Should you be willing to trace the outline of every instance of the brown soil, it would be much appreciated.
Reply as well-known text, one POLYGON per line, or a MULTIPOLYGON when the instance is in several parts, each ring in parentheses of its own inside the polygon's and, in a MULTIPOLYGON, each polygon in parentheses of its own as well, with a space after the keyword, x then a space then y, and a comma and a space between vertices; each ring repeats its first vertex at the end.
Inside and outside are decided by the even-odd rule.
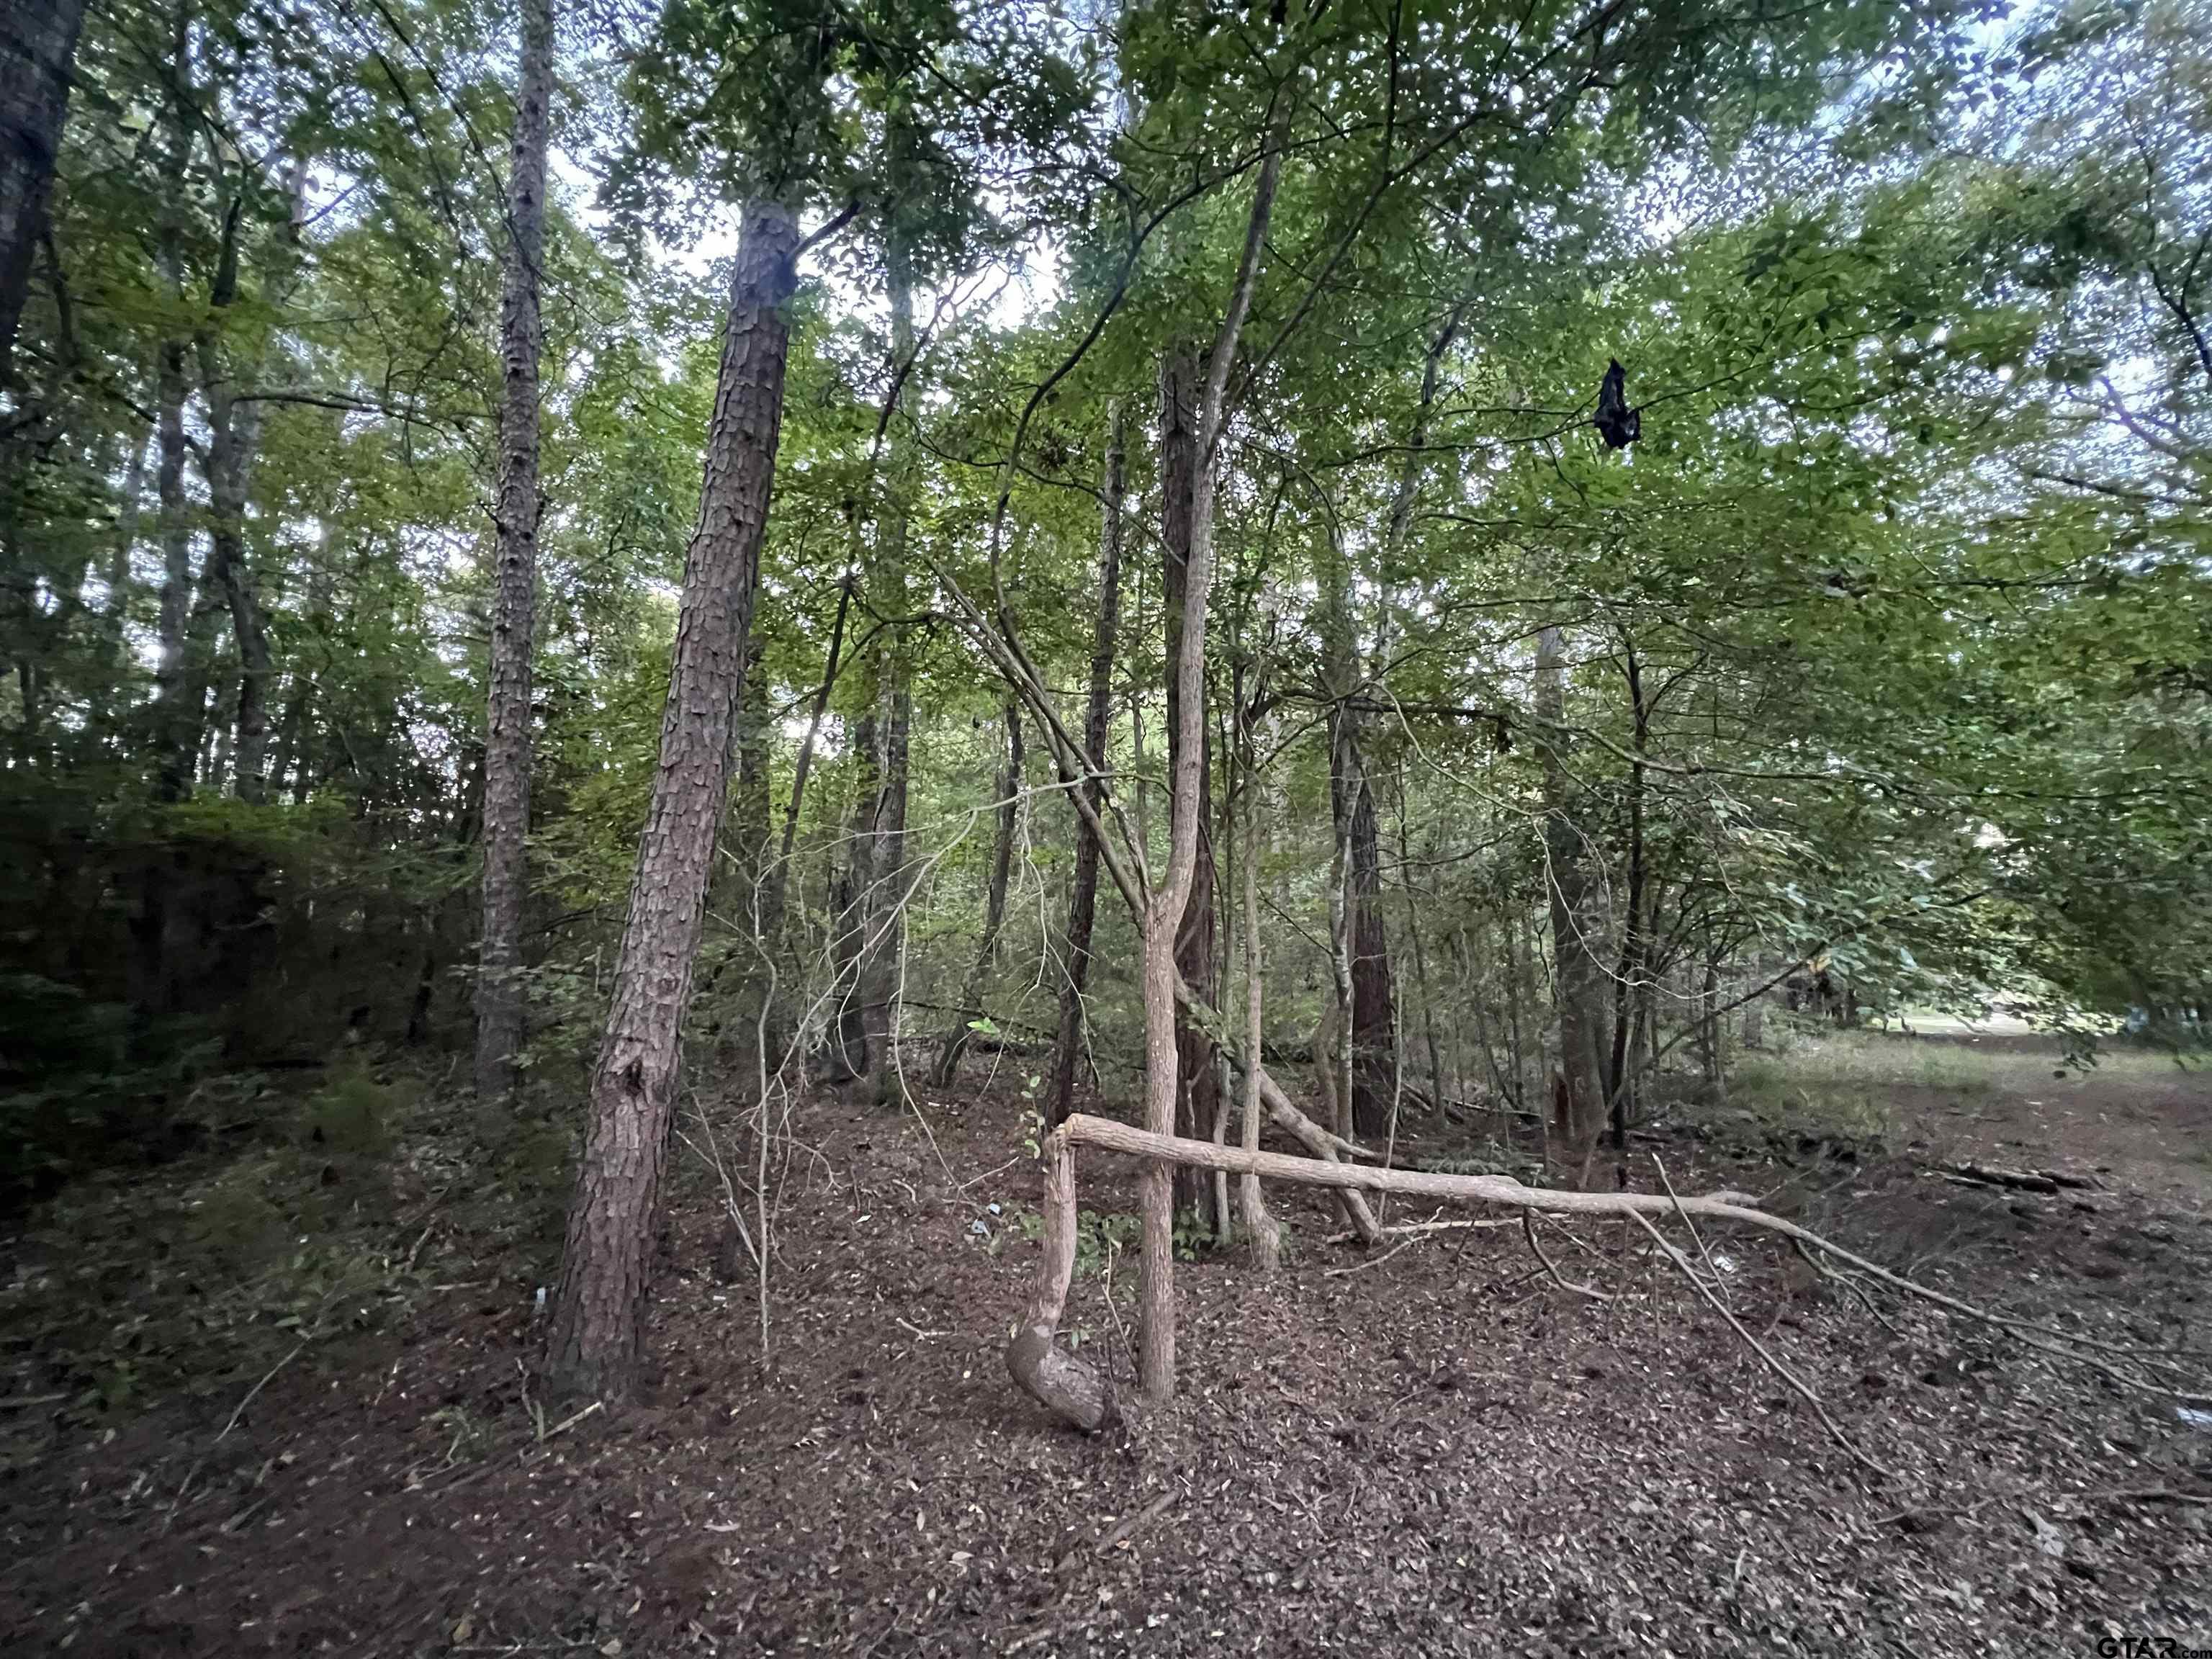
MULTIPOLYGON (((124 1419, 76 1397, 41 1403, 38 1355, 13 1369, 0 1487, 0 1647, 97 1654, 764 1653, 2087 1654, 2107 1635, 2212 1647, 2212 1433, 2176 1406, 1929 1310, 1837 1299, 1767 1240, 1720 1237, 1736 1310, 1893 1479, 1865 1471, 1686 1287, 1613 1227, 1550 1231, 1554 1258, 1617 1297, 1602 1306, 1553 1287, 1509 1229, 1436 1234, 1363 1271, 1317 1197, 1279 1192, 1298 1245, 1284 1276, 1261 1283, 1232 1255, 1183 1270, 1181 1397, 1089 1442, 1054 1426, 1007 1382, 1000 1354, 1034 1255, 1018 1224, 1036 1184, 1007 1104, 986 1100, 896 1117, 818 1102, 782 1193, 771 1305, 774 1376, 762 1378, 751 1286, 715 1278, 716 1218, 702 1189, 678 1194, 669 1273, 651 1322, 658 1370, 648 1404, 537 1440, 522 1377, 533 1352, 532 1287, 462 1232, 436 1234, 418 1264, 428 1290, 397 1334, 314 1344, 283 1365, 222 1434, 258 1371, 124 1419)), ((2212 1095, 2203 1074, 2055 1080, 1910 1106, 1917 1145, 1896 1158, 1780 1154, 1680 1127, 1651 1140, 1680 1188, 1749 1187, 1858 1249, 2004 1308, 2110 1339, 2209 1350, 2202 1299, 2212 1255, 2212 1095), (1946 1183, 1933 1163, 1971 1152, 1995 1163, 2109 1170, 2099 1191, 2034 1198, 1946 1183)), ((1068 1322, 1129 1369, 1103 1279, 1079 1278, 1068 1322)), ((1078 1170, 1087 1208, 1131 1211, 1130 1173, 1091 1156, 1078 1170)), ((1415 1136, 1417 1158, 1466 1155, 1415 1136)))

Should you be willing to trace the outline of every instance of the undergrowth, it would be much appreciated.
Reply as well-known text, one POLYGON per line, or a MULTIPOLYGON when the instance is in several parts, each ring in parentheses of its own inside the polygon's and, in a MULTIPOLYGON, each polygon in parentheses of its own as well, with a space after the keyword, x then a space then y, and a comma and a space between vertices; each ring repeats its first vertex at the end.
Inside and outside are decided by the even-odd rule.
POLYGON ((571 1149, 568 1129, 518 1115, 496 1140, 480 1143, 430 1080, 408 1066, 354 1049, 331 1064, 316 1086, 286 1092, 258 1074, 234 1074, 210 1085, 226 1095, 208 1114, 243 1126, 206 1149, 160 1167, 85 1174, 26 1212, 9 1242, 10 1269, 0 1289, 0 1389, 19 1397, 56 1397, 96 1416, 128 1413, 179 1388, 198 1395, 225 1389, 298 1351, 398 1329, 417 1299, 452 1279, 496 1283, 502 1265, 526 1278, 542 1271, 556 1249, 571 1149))

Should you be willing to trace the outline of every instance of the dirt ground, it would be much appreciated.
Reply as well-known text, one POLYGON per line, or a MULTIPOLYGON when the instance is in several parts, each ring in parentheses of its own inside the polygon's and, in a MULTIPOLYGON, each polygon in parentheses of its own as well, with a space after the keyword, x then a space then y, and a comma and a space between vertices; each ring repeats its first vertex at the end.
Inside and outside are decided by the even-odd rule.
MULTIPOLYGON (((649 1403, 621 1414, 533 1417, 532 1277, 396 1182, 390 1212, 419 1293, 398 1327, 308 1343, 268 1373, 114 1410, 58 1382, 49 1358, 1 1333, 0 1651, 112 1655, 280 1654, 2092 1654, 2106 1636, 2212 1649, 2212 1401, 2160 1397, 1923 1305, 1842 1296, 1765 1238, 1709 1236, 1742 1324, 1813 1389, 1881 1476, 1854 1459, 1689 1288, 1618 1227, 1547 1228, 1549 1252, 1607 1303, 1556 1287, 1509 1227, 1432 1233, 1382 1260, 1340 1243, 1322 1200, 1282 1191, 1296 1245, 1286 1272, 1261 1282, 1232 1251, 1182 1269, 1180 1397, 1091 1441, 1059 1429, 1007 1381, 1000 1356, 1035 1256, 1023 1222, 1036 1191, 1012 1102, 988 1094, 894 1115, 825 1100, 809 1106, 775 1224, 770 1375, 763 1376, 754 1286, 716 1277, 719 1223, 705 1182, 681 1182, 650 1339, 656 1371, 649 1403)), ((2212 1386, 2212 1077, 2142 1064, 2062 1079, 2040 1042, 1995 1036, 1969 1085, 1929 1082, 1897 1037, 1896 1145, 1765 1132, 1740 1112, 1683 1108, 1632 1147, 1631 1181, 1651 1188, 1654 1152, 1684 1191, 1734 1186, 1952 1292, 2118 1346, 2192 1350, 2191 1390, 2212 1386), (2094 1186, 2042 1195, 1956 1184, 1942 1166, 1968 1160, 2090 1176, 2094 1186)), ((1069 1320, 1127 1374, 1126 1302, 1133 1262, 1087 1249, 1069 1320)), ((1133 1209, 1131 1172, 1093 1154, 1079 1163, 1081 1202, 1104 1215, 1133 1209)), ((1467 1163, 1474 1125, 1408 1139, 1413 1161, 1467 1163)), ((34 1228, 6 1246, 18 1285, 59 1270, 34 1228)))

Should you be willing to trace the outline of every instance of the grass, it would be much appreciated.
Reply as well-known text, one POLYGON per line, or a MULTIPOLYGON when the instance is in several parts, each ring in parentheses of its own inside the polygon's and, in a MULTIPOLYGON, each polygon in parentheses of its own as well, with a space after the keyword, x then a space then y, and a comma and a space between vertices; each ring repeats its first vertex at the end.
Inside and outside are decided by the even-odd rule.
MULTIPOLYGON (((2031 1095, 2052 1085, 2063 1066, 2055 1046, 2023 1050, 1996 1036, 1985 1048, 1972 1041, 1943 1040, 1875 1030, 1814 1030, 1769 1020, 1770 1048, 1740 1054, 1729 1071, 1727 1102, 1708 1110, 1716 1121, 1747 1125, 1779 1135, 1812 1135, 1900 1151, 1904 1139, 1900 1091, 1924 1091, 1962 1101, 2001 1092, 2031 1095)), ((2177 1062, 2171 1053, 2148 1047, 2117 1044, 2100 1051, 2094 1068, 2100 1076, 2148 1078, 2170 1073, 2177 1062)))
POLYGON ((1718 1114, 1778 1134, 1810 1135, 1897 1151, 1904 1140, 1903 1119, 1896 1091, 1906 1088, 1930 1091, 1961 1098, 1987 1094, 2003 1085, 2007 1061, 2019 1060, 2047 1068, 2040 1058, 1981 1051, 1965 1045, 1920 1042, 1865 1031, 1846 1031, 1809 1036, 1792 1033, 1783 1047, 1741 1057, 1729 1076, 1729 1099, 1718 1114))

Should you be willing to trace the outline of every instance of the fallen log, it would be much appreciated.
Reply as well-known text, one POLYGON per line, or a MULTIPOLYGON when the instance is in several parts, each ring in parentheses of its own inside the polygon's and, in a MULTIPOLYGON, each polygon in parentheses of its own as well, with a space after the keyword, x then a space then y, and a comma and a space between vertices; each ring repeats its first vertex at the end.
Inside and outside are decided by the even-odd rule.
POLYGON ((2162 1350, 2122 1348, 2045 1325, 1999 1315, 1893 1272, 1784 1218, 1758 1209, 1733 1193, 1701 1196, 1534 1188, 1503 1175, 1455 1175, 1345 1164, 1330 1158, 1304 1158, 1148 1132, 1080 1113, 1070 1118, 1045 1139, 1042 1248, 1030 1299, 1006 1356, 1009 1374, 1020 1387, 1063 1420, 1088 1433, 1114 1420, 1117 1413, 1109 1378, 1088 1360, 1060 1349, 1054 1341, 1073 1278, 1078 1227, 1073 1148, 1080 1144, 1168 1163, 1360 1193, 1370 1192, 1497 1205, 1528 1212, 1568 1215, 1703 1217, 1747 1225, 1796 1241, 1894 1289, 1958 1314, 2011 1331, 2030 1347, 2091 1366, 2125 1385, 2169 1398, 2195 1398, 2172 1386, 2175 1377, 2142 1374, 2181 1371, 2176 1355, 2162 1350), (2097 1354, 2110 1355, 2133 1368, 2132 1375, 2097 1354))
POLYGON ((1945 1164, 1945 1174, 1960 1182, 2051 1195, 2063 1189, 2085 1189, 2095 1187, 2092 1180, 2053 1170, 2013 1170, 1968 1162, 1945 1164))

